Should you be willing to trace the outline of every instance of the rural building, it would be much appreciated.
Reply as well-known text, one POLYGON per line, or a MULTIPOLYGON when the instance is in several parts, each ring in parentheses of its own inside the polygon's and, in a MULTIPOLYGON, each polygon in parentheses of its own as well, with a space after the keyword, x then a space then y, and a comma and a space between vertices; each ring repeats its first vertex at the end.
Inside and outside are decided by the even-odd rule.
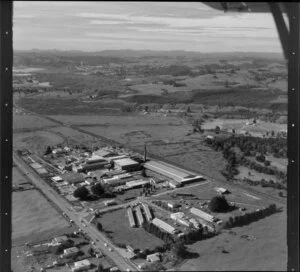
POLYGON ((110 163, 120 159, 125 159, 129 157, 126 155, 118 155, 116 156, 104 158, 109 162, 110 162, 110 163))
POLYGON ((176 229, 170 225, 163 221, 157 218, 154 218, 152 221, 153 224, 167 232, 171 234, 174 234, 176 231, 176 229))
POLYGON ((76 184, 84 182, 84 177, 80 173, 76 173, 71 172, 61 175, 62 179, 66 181, 69 184, 76 184))
POLYGON ((150 221, 152 219, 152 215, 148 205, 144 203, 142 203, 142 206, 144 210, 147 220, 150 221))
POLYGON ((92 155, 91 157, 86 160, 87 165, 88 164, 91 164, 101 162, 106 162, 107 164, 106 160, 105 160, 101 157, 97 155, 92 155))
POLYGON ((61 182, 64 180, 59 176, 53 176, 55 177, 51 177, 51 180, 54 182, 61 182))
POLYGON ((48 172, 45 168, 41 167, 42 168, 36 168, 35 171, 39 174, 41 175, 48 174, 48 172))
POLYGON ((172 179, 180 183, 187 183, 201 180, 204 178, 201 176, 196 176, 192 174, 193 173, 187 171, 162 162, 151 161, 147 161, 144 165, 145 168, 153 171, 167 177, 172 179))
POLYGON ((190 209, 191 213, 192 213, 197 216, 209 222, 213 222, 214 220, 214 216, 211 215, 199 209, 193 207, 190 209))
POLYGON ((133 246, 127 245, 126 248, 128 251, 134 254, 138 251, 132 247, 133 246))
POLYGON ((62 256, 68 258, 76 255, 79 251, 80 250, 76 247, 72 247, 70 248, 64 249, 62 256))
POLYGON ((172 188, 177 188, 181 186, 181 183, 178 182, 174 180, 172 180, 168 182, 169 186, 172 188))
POLYGON ((144 219, 141 212, 140 206, 137 206, 136 209, 136 214, 138 221, 138 222, 141 227, 144 222, 144 219))
POLYGON ((176 221, 181 224, 185 226, 189 227, 190 225, 189 221, 183 218, 178 218, 176 221))
POLYGON ((42 168, 43 166, 41 164, 34 162, 30 164, 31 167, 35 169, 42 168))
POLYGON ((126 182, 126 185, 129 189, 134 188, 142 187, 144 185, 149 184, 149 181, 145 180, 131 180, 133 181, 126 182))
POLYGON ((122 158, 124 159, 119 159, 114 161, 115 167, 117 169, 119 169, 129 171, 134 171, 139 170, 140 166, 139 163, 129 158, 122 158))
POLYGON ((218 193, 223 194, 229 194, 230 193, 228 189, 220 187, 216 187, 214 188, 218 193))
POLYGON ((101 149, 96 151, 95 152, 94 150, 93 155, 98 156, 102 158, 105 158, 117 155, 118 154, 113 153, 113 152, 101 149))
POLYGON ((91 264, 89 260, 87 259, 80 261, 74 263, 72 268, 72 272, 75 272, 87 270, 91 267, 91 264))
POLYGON ((96 183, 97 181, 97 180, 91 177, 89 177, 85 179, 85 183, 88 185, 92 185, 96 183))
POLYGON ((124 170, 112 170, 105 173, 105 175, 109 177, 110 177, 124 173, 126 173, 126 171, 124 170))
POLYGON ((113 188, 113 192, 121 192, 126 190, 129 189, 126 185, 119 185, 121 186, 117 186, 113 188))
POLYGON ((56 237, 52 240, 56 243, 60 243, 64 242, 68 240, 67 236, 58 236, 60 237, 56 237))
POLYGON ((117 178, 115 177, 111 178, 104 178, 103 180, 105 184, 108 184, 112 186, 117 186, 124 185, 126 182, 126 180, 117 178))
POLYGON ((194 228, 199 229, 201 228, 201 226, 200 222, 195 219, 196 218, 192 218, 188 220, 190 221, 189 222, 192 224, 194 228))
POLYGON ((115 200, 114 199, 112 200, 108 200, 104 202, 105 206, 109 206, 116 205, 117 204, 115 200))
POLYGON ((164 182, 164 179, 160 179, 153 177, 151 178, 150 179, 150 183, 153 184, 158 184, 164 182))
POLYGON ((170 215, 171 219, 176 220, 179 218, 182 218, 186 215, 182 212, 176 212, 178 213, 173 213, 170 215))
POLYGON ((81 166, 82 171, 91 171, 95 170, 104 169, 107 164, 108 164, 107 161, 100 161, 102 162, 88 163, 86 162, 85 164, 81 166))
POLYGON ((108 271, 113 272, 119 271, 118 267, 114 266, 116 267, 109 268, 111 269, 108 271))
POLYGON ((185 214, 182 212, 177 212, 179 213, 174 213, 170 215, 171 219, 172 219, 177 222, 188 227, 190 226, 190 224, 188 220, 186 219, 185 218, 185 214))
POLYGON ((169 202, 168 201, 167 206, 173 209, 179 207, 180 205, 178 203, 174 202, 169 202))
POLYGON ((136 224, 134 218, 133 213, 131 208, 128 208, 127 211, 128 216, 129 220, 130 227, 136 227, 136 224))
POLYGON ((122 173, 124 174, 120 174, 113 177, 115 177, 121 179, 129 178, 133 176, 129 173, 122 173))
POLYGON ((146 259, 147 261, 152 263, 160 261, 160 255, 157 251, 157 253, 151 254, 146 256, 146 259))

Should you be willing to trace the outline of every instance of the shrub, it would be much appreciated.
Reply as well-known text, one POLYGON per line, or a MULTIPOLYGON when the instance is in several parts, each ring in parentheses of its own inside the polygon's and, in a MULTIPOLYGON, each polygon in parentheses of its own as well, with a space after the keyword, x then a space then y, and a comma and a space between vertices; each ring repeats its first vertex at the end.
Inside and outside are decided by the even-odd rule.
POLYGON ((74 194, 73 192, 74 197, 79 198, 83 200, 87 199, 87 198, 89 194, 89 190, 85 187, 84 186, 77 188, 74 192, 74 194))
POLYGON ((225 212, 229 209, 229 205, 225 197, 221 196, 216 196, 212 198, 209 204, 209 209, 214 212, 225 212))

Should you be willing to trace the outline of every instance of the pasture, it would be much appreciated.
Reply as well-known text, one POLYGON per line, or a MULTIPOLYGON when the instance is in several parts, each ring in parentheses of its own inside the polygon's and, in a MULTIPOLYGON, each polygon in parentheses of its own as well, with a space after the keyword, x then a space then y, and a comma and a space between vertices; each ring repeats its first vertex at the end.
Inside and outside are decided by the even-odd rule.
POLYGON ((151 234, 147 232, 142 228, 132 228, 130 227, 126 209, 121 209, 116 211, 108 212, 102 215, 98 220, 102 225, 104 230, 108 231, 108 233, 111 237, 114 243, 118 244, 119 243, 123 243, 127 245, 131 245, 134 248, 138 248, 142 250, 148 248, 150 249, 164 244, 164 242, 158 238, 151 234))

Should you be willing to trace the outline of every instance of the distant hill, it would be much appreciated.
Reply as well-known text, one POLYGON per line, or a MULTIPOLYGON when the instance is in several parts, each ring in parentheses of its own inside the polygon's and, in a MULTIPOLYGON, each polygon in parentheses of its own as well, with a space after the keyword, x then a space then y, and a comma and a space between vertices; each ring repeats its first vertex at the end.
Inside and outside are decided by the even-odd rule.
POLYGON ((45 55, 56 55, 68 57, 81 56, 91 56, 114 57, 118 58, 143 57, 157 57, 161 56, 174 57, 180 56, 187 57, 192 57, 215 58, 228 58, 232 59, 241 58, 253 58, 272 59, 283 60, 283 53, 257 52, 217 52, 205 53, 189 51, 180 50, 176 51, 165 51, 143 50, 129 50, 131 49, 123 50, 107 50, 96 52, 87 52, 76 50, 67 51, 53 50, 44 50, 34 49, 29 51, 16 50, 13 52, 17 55, 23 55, 27 53, 31 54, 33 53, 45 55))

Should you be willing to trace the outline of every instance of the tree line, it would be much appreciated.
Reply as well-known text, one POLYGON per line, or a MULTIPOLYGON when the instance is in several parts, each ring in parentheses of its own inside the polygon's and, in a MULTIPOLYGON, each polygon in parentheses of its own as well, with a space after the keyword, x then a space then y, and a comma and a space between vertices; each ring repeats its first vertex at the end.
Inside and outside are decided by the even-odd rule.
POLYGON ((266 208, 257 210, 251 213, 245 213, 244 215, 240 215, 233 217, 229 217, 229 219, 225 222, 223 224, 223 228, 227 229, 230 228, 235 227, 239 227, 250 223, 266 217, 277 212, 277 208, 275 204, 272 204, 267 207, 266 208))

